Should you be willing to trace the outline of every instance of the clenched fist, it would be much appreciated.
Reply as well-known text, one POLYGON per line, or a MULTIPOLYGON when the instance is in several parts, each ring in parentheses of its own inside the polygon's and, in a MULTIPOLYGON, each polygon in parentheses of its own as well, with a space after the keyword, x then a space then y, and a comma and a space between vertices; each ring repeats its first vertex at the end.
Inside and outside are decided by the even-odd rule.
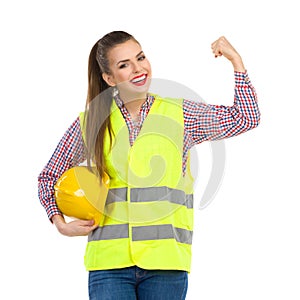
POLYGON ((241 57, 237 51, 235 49, 224 36, 220 37, 216 41, 211 44, 212 51, 216 58, 220 56, 224 56, 226 58, 231 62, 233 66, 235 71, 241 72, 245 72, 246 71, 241 57))

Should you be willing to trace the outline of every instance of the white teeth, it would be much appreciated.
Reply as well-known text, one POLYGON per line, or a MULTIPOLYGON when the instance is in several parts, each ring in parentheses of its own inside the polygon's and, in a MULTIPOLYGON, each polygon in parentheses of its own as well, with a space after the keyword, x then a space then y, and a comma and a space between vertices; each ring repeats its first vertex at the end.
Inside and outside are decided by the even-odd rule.
POLYGON ((142 81, 146 78, 146 75, 144 75, 135 79, 131 80, 132 83, 136 83, 142 81))

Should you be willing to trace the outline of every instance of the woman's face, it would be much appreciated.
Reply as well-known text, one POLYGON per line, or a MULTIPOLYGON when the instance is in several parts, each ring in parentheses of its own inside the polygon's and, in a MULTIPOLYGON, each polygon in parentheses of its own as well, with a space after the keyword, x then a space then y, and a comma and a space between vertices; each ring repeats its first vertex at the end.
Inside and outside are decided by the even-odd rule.
POLYGON ((110 69, 110 74, 104 73, 103 76, 104 80, 111 86, 117 86, 120 93, 121 98, 126 98, 131 97, 135 98, 140 97, 145 97, 150 85, 152 73, 151 70, 151 66, 140 46, 135 40, 129 40, 124 43, 117 45, 108 52, 108 57, 110 69))

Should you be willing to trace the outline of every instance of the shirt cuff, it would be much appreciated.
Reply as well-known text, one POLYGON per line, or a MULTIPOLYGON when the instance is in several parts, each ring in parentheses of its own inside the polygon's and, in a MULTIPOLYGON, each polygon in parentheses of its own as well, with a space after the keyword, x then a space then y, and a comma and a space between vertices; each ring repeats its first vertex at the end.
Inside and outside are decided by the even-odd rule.
POLYGON ((251 84, 250 78, 249 78, 247 70, 244 72, 242 72, 234 71, 235 80, 235 84, 237 85, 241 85, 245 84, 247 85, 251 84))
POLYGON ((51 223, 52 221, 52 217, 55 215, 60 215, 64 216, 63 215, 60 211, 60 210, 53 208, 52 209, 47 211, 47 215, 49 220, 50 220, 51 223))

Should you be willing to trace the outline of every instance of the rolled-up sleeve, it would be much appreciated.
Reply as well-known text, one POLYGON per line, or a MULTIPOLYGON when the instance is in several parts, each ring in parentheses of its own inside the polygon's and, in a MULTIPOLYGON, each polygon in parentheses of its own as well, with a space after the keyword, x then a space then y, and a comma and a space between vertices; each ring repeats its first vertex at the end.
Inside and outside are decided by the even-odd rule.
POLYGON ((232 137, 257 127, 260 121, 260 112, 258 107, 257 96, 255 89, 250 80, 247 72, 235 72, 234 75, 235 80, 234 97, 234 103, 232 106, 214 105, 186 100, 184 100, 184 110, 185 130, 186 130, 190 140, 190 146, 209 140, 217 140, 232 137))
POLYGON ((38 176, 38 194, 40 201, 42 205, 45 209, 49 219, 51 219, 53 215, 61 214, 56 204, 54 193, 54 186, 56 182, 63 173, 68 169, 79 164, 85 160, 84 144, 83 141, 81 131, 79 118, 77 118, 71 125, 64 134, 52 155, 50 159, 41 172, 38 176))

